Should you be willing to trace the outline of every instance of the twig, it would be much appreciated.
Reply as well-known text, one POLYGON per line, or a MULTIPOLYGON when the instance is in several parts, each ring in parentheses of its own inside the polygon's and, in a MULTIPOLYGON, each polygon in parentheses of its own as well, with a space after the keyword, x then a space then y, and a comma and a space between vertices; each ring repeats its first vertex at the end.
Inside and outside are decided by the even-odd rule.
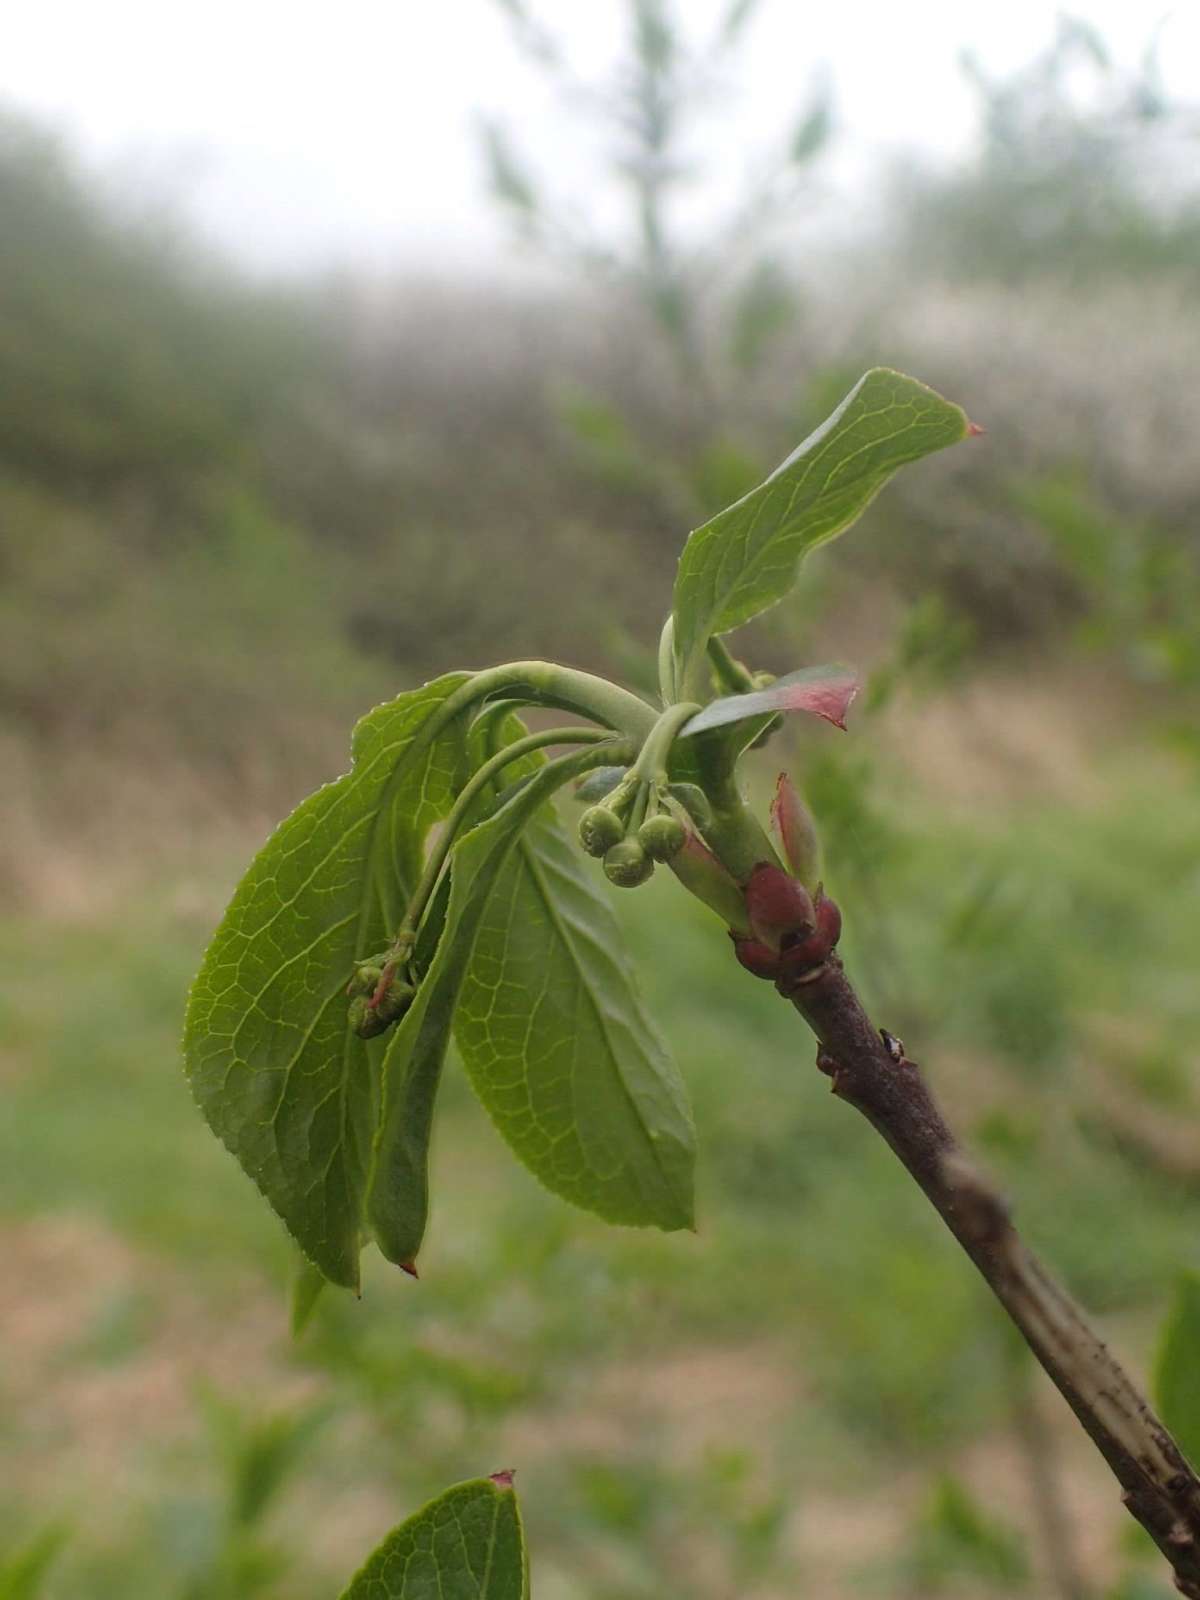
POLYGON ((886 1140, 976 1266, 1109 1465, 1122 1488, 1124 1505, 1147 1531, 1174 1571, 1176 1587, 1191 1600, 1200 1600, 1200 1479, 1160 1419, 1073 1301, 1022 1242, 997 1191, 968 1158, 947 1125, 918 1066, 906 1057, 902 1043, 872 1025, 836 954, 820 965, 779 979, 779 990, 794 1004, 819 1039, 817 1066, 831 1078, 833 1092, 860 1111, 886 1140))

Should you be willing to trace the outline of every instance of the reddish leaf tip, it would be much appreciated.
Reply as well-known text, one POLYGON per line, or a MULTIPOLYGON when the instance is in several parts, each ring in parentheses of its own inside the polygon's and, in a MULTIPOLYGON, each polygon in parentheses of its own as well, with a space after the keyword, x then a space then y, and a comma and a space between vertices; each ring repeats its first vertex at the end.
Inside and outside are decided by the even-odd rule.
POLYGON ((490 1481, 502 1490, 512 1490, 515 1474, 515 1469, 503 1469, 488 1475, 490 1481))
POLYGON ((981 425, 974 422, 968 421, 967 428, 967 433, 969 437, 975 437, 984 435, 987 430, 981 425))
POLYGON ((401 1270, 414 1279, 419 1279, 419 1274, 415 1262, 408 1262, 406 1263, 399 1263, 401 1270))

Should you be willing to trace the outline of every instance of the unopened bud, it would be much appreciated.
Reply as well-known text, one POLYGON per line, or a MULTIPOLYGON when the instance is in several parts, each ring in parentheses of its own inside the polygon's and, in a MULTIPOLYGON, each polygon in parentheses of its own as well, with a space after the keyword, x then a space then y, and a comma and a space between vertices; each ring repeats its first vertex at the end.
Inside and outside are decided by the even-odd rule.
POLYGON ((407 1012, 416 994, 414 986, 401 977, 393 975, 386 983, 380 994, 378 987, 383 975, 379 973, 371 994, 358 994, 351 1001, 348 1010, 348 1024, 359 1037, 366 1039, 377 1037, 407 1012))
POLYGON ((756 939, 736 936, 731 929, 731 935, 737 960, 748 972, 757 977, 771 981, 778 977, 780 970, 780 958, 778 953, 756 939))
POLYGON ((609 880, 616 886, 633 888, 646 881, 653 874, 654 864, 637 837, 623 838, 611 847, 604 856, 604 871, 609 880))
POLYGON ((354 972, 347 986, 346 993, 351 996, 358 995, 373 996, 383 976, 383 971, 388 959, 387 952, 381 954, 362 958, 357 964, 354 972))
POLYGON ((685 782, 669 784, 668 792, 684 809, 691 818, 699 832, 704 833, 711 827, 713 821, 712 808, 705 792, 697 785, 685 782))
POLYGON ((348 1010, 348 1022, 352 1031, 362 1039, 371 1039, 383 1033, 389 1025, 388 1020, 381 1016, 376 1008, 372 1007, 368 997, 361 995, 351 1000, 348 1010))
POLYGON ((385 1025, 400 1019, 411 1007, 416 991, 413 985, 398 977, 392 977, 383 994, 375 1003, 375 1010, 384 1019, 385 1025))
POLYGON ((755 866, 745 887, 745 903, 752 930, 757 938, 774 950, 778 950, 784 942, 794 942, 812 933, 816 925, 813 902, 804 886, 781 868, 771 863, 763 862, 755 866))
POLYGON ((780 963, 781 977, 786 980, 824 963, 836 947, 840 938, 842 927, 841 912, 836 903, 819 889, 815 903, 815 927, 806 937, 784 945, 780 963))
POLYGON ((611 793, 626 775, 628 768, 619 766, 604 766, 596 769, 584 777, 576 786, 575 797, 580 803, 591 804, 601 800, 611 793))
POLYGON ((685 845, 688 831, 678 819, 666 813, 661 813, 644 821, 638 831, 637 839, 651 860, 666 862, 674 858, 685 845))
POLYGON ((578 831, 581 844, 587 853, 595 857, 604 857, 624 836, 624 825, 614 811, 605 805, 597 804, 585 811, 580 819, 578 831))
POLYGON ((772 821, 779 836, 785 858, 792 872, 802 883, 811 888, 817 883, 819 868, 819 843, 813 818, 787 773, 780 773, 770 809, 772 821))
POLYGON ((373 995, 382 977, 382 966, 363 964, 357 968, 347 988, 347 994, 358 996, 369 996, 373 995))

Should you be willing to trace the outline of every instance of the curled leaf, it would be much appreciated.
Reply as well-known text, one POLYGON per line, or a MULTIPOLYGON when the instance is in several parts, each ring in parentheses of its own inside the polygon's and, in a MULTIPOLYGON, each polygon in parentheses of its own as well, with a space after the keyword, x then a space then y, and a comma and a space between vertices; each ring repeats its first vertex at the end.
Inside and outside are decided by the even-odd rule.
POLYGON ((780 772, 770 809, 771 820, 779 836, 785 858, 793 874, 809 889, 815 888, 819 875, 819 842, 813 817, 787 773, 780 772))
POLYGON ((793 587, 801 559, 851 525, 898 468, 966 438, 970 427, 963 411, 917 381, 881 367, 866 373, 832 415, 758 487, 691 533, 681 557, 674 592, 674 644, 678 682, 684 689, 695 682, 710 637, 739 627, 782 599, 793 587))
POLYGON ((834 665, 806 668, 777 680, 768 687, 720 698, 707 705, 684 726, 680 736, 687 737, 758 716, 784 712, 801 711, 816 715, 845 731, 845 717, 861 685, 852 669, 834 665))
POLYGON ((690 832, 683 847, 670 861, 670 868, 685 889, 711 908, 735 934, 749 935, 750 927, 742 890, 732 875, 696 834, 690 832))

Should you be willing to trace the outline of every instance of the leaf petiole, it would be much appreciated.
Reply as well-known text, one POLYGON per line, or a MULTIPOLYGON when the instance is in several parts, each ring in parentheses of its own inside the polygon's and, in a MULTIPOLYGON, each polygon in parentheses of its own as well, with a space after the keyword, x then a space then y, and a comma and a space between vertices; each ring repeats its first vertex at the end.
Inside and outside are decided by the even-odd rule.
POLYGON ((632 754, 629 741, 614 740, 609 729, 579 727, 560 727, 536 732, 503 747, 480 766, 460 792, 431 851, 392 946, 378 993, 384 992, 399 963, 406 959, 413 946, 420 923, 454 844, 474 804, 498 773, 513 762, 549 746, 560 745, 605 744, 604 757, 615 760, 632 754))
POLYGON ((729 693, 747 692, 757 687, 754 676, 743 664, 731 655, 722 638, 713 634, 706 643, 707 654, 722 688, 729 693))
POLYGON ((661 699, 664 706, 670 706, 677 697, 675 650, 674 646, 675 626, 674 615, 669 615, 664 624, 660 637, 658 652, 658 669, 661 699))
POLYGON ((668 780, 668 762, 671 748, 682 727, 703 708, 692 702, 679 702, 664 709, 647 736, 627 781, 665 787, 668 780))

